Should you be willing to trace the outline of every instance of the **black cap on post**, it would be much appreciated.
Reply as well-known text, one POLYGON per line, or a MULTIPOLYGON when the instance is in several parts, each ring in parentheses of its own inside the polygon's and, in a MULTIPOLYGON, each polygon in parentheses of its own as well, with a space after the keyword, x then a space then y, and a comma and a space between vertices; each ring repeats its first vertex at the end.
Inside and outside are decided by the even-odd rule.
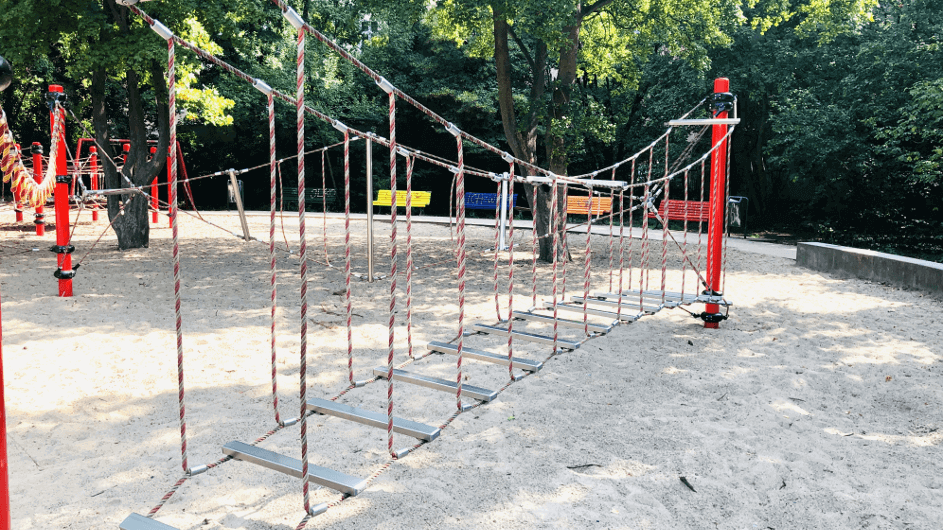
POLYGON ((0 57, 0 91, 4 90, 12 83, 13 77, 12 67, 8 61, 2 57, 0 57))

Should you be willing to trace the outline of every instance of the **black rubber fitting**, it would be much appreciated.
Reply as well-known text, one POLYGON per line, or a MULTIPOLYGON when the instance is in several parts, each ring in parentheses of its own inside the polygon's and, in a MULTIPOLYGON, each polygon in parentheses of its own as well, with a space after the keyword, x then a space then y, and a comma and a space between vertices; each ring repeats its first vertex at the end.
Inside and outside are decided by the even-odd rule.
POLYGON ((60 254, 70 254, 74 252, 75 248, 73 245, 69 245, 63 246, 56 245, 56 246, 49 247, 51 251, 60 254))
POLYGON ((67 175, 56 175, 56 183, 63 183, 70 184, 72 180, 71 176, 67 175))

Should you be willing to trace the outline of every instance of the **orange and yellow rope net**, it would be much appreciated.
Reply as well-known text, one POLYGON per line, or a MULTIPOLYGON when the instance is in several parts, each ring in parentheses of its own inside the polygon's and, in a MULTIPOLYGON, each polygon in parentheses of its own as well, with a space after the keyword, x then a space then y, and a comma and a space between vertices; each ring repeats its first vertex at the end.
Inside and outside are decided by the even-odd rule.
MULTIPOLYGON (((19 196, 22 203, 27 206, 33 207, 45 204, 47 200, 52 193, 55 185, 55 167, 50 163, 41 182, 36 182, 33 177, 23 164, 14 139, 9 127, 5 113, 0 109, 0 163, 4 183, 11 182, 12 191, 19 196)), ((59 131, 61 126, 57 111, 56 116, 51 153, 55 153, 58 147, 59 131)))

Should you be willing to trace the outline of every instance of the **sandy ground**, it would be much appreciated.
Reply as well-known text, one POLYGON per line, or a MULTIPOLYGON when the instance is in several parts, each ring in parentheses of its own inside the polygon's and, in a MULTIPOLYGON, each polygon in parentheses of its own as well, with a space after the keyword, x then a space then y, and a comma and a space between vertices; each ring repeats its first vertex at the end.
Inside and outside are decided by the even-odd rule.
MULTIPOLYGON (((863 281, 840 279, 798 268, 791 259, 730 249, 726 296, 737 304, 719 330, 707 330, 680 309, 659 312, 550 359, 541 372, 509 386, 495 401, 459 416, 436 440, 386 468, 361 495, 345 500, 308 524, 313 528, 523 528, 728 529, 943 528, 941 337, 940 300, 863 281)), ((110 232, 82 263, 73 298, 56 298, 55 256, 46 250, 52 240, 0 225, 4 360, 14 529, 115 528, 130 512, 146 514, 181 475, 174 338, 170 232, 161 222, 148 249, 120 252, 110 232)), ((226 441, 251 442, 275 426, 271 408, 267 245, 245 242, 186 218, 181 222, 184 338, 191 466, 216 461, 226 441)), ((303 516, 300 481, 248 463, 230 462, 186 482, 155 518, 179 529, 294 529, 303 516)), ((413 343, 424 354, 426 341, 451 339, 457 331, 457 292, 447 227, 415 225, 416 272, 414 279, 413 343)), ((342 271, 311 264, 309 396, 333 397, 347 386, 342 271)), ((385 431, 330 417, 313 416, 308 420, 312 463, 366 478, 388 463, 385 431)), ((282 415, 293 418, 298 412, 299 290, 297 258, 279 253, 278 368, 282 415)), ((358 380, 385 363, 390 283, 354 282, 354 371, 358 380)), ((494 322, 490 229, 470 228, 468 322, 494 322)), ((399 383, 395 385, 395 415, 439 426, 455 410, 454 395, 399 383)), ((466 383, 497 390, 508 382, 507 368, 465 360, 466 383)), ((345 394, 339 402, 383 412, 388 385, 379 381, 345 394)), ((530 294, 529 231, 517 256, 515 307, 527 307, 530 294)), ((453 379, 455 357, 434 355, 410 364, 409 370, 453 379)), ((261 446, 300 459, 298 426, 271 435, 261 446)), ((606 240, 595 237, 593 289, 608 289, 606 240)), ((84 223, 76 229, 76 260, 81 259, 105 225, 84 223)), ((396 363, 407 361, 404 298, 398 300, 396 363)), ((342 224, 329 222, 330 261, 342 265, 342 224)), ((320 218, 309 219, 310 257, 323 261, 320 218)), ((365 272, 363 222, 354 223, 355 270, 365 272)), ((504 353, 503 339, 468 336, 466 346, 504 353)), ((515 341, 519 356, 544 360, 551 348, 515 341)), ((582 259, 570 264, 568 294, 582 290, 582 259)), ((679 254, 669 252, 669 287, 679 287, 679 254)), ((550 267, 541 265, 539 295, 550 296, 550 267)), ((314 503, 337 501, 338 494, 322 488, 311 495, 314 503)), ((378 229, 378 257, 388 252, 388 228, 378 229)), ((252 217, 252 233, 267 235, 266 217, 252 217)), ((297 249, 296 223, 285 221, 290 245, 297 249)), ((236 231, 235 217, 217 215, 213 220, 236 231)), ((396 448, 412 445, 412 438, 396 435, 396 448)), ((377 272, 388 272, 389 260, 380 258, 377 272)), ((572 236, 574 248, 583 249, 584 236, 572 236)), ((547 332, 545 327, 518 323, 532 332, 547 332)), ((569 330, 562 337, 580 339, 581 330, 569 330)), ((653 247, 653 264, 660 260, 660 243, 653 247)))

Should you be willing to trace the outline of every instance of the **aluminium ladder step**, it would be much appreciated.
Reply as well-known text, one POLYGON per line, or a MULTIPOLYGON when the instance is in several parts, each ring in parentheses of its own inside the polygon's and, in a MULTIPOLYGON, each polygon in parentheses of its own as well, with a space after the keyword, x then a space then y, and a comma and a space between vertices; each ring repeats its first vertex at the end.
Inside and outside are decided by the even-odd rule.
MULTIPOLYGON (((503 355, 481 350, 465 347, 463 346, 463 357, 480 361, 504 365, 506 366, 510 363, 507 355, 503 355)), ((513 367, 521 369, 525 371, 536 372, 542 368, 544 362, 515 357, 513 359, 513 367)), ((457 355, 457 345, 438 341, 428 343, 427 348, 432 351, 441 353, 457 355)))
MULTIPOLYGON (((599 298, 609 300, 622 301, 623 306, 631 304, 638 305, 641 299, 644 303, 661 303, 661 296, 660 292, 649 292, 640 296, 638 292, 624 291, 622 295, 617 293, 601 292, 595 292, 591 294, 591 298, 599 298)), ((670 292, 664 299, 665 307, 672 308, 681 305, 686 305, 696 302, 695 297, 686 295, 683 300, 679 297, 672 296, 670 292)))
MULTIPOLYGON (((553 325, 554 321, 552 316, 521 311, 513 311, 512 316, 517 319, 553 325)), ((574 320, 557 318, 558 325, 575 328, 584 329, 584 324, 582 320, 574 320)), ((588 322, 588 327, 589 331, 594 331, 604 334, 609 333, 612 329, 613 325, 605 325, 596 323, 588 322)))
MULTIPOLYGON (((272 451, 237 441, 232 441, 223 446, 222 452, 235 459, 255 464, 298 478, 302 478, 302 461, 297 459, 276 453, 272 451)), ((311 482, 351 496, 355 496, 362 492, 367 486, 367 481, 363 479, 309 463, 308 470, 308 477, 311 482)))
MULTIPOLYGON (((318 413, 337 417, 378 428, 386 429, 388 425, 388 415, 366 410, 319 398, 308 398, 306 405, 307 409, 318 413)), ((440 435, 440 428, 401 418, 393 417, 393 431, 402 434, 426 441, 432 441, 440 435)))
POLYGON ((649 313, 658 313, 663 307, 644 305, 640 307, 637 303, 635 304, 624 302, 614 301, 590 297, 585 299, 581 296, 571 296, 570 302, 581 305, 585 302, 589 304, 595 304, 613 308, 617 307, 621 305, 623 310, 638 311, 649 313))
MULTIPOLYGON (((662 296, 662 291, 658 290, 647 290, 641 291, 628 289, 630 290, 623 290, 621 294, 625 297, 632 297, 639 298, 640 296, 647 299, 654 299, 661 300, 662 296)), ((664 291, 664 296, 666 300, 681 301, 682 299, 686 302, 692 302, 698 297, 694 294, 690 293, 683 293, 683 297, 681 292, 664 291)), ((600 293, 596 296, 608 296, 606 295, 618 296, 618 293, 600 293)))
MULTIPOLYGON (((457 393, 457 383, 452 381, 411 372, 399 369, 393 369, 393 380, 425 387, 447 392, 457 393)), ((462 395, 482 401, 491 401, 497 398, 498 392, 470 385, 462 384, 462 395)), ((377 367, 373 369, 374 375, 385 379, 388 374, 388 369, 383 367, 377 367)))
MULTIPOLYGON (((518 331, 514 331, 510 333, 516 339, 524 340, 544 344, 548 344, 552 345, 554 341, 552 337, 524 332, 518 331)), ((493 326, 482 324, 473 324, 473 330, 480 332, 490 334, 508 336, 509 332, 506 328, 502 328, 498 326, 493 326)), ((575 350, 580 347, 580 343, 557 338, 559 339, 556 342, 558 347, 575 350)))
MULTIPOLYGON (((635 311, 623 311, 620 315, 615 312, 600 309, 592 307, 587 307, 585 311, 588 315, 600 316, 619 320, 627 322, 633 322, 639 320, 639 314, 635 311)), ((557 306, 558 310, 581 313, 585 312, 581 303, 579 306, 560 302, 557 306)), ((544 302, 544 309, 553 310, 553 302, 544 302)))
POLYGON ((119 525, 119 530, 178 530, 175 528, 138 514, 132 513, 123 521, 119 525))

